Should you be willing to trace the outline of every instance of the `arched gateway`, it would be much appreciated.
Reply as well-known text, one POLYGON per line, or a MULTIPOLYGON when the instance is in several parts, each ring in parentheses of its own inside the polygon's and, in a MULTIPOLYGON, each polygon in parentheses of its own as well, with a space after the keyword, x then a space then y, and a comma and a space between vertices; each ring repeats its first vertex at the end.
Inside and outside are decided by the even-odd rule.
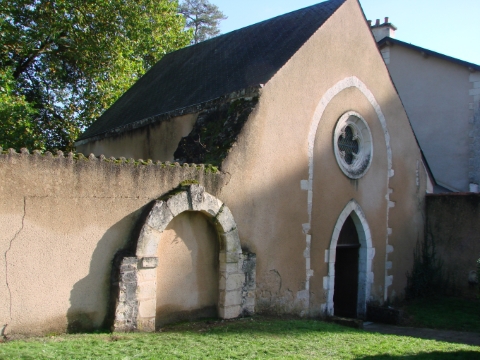
POLYGON ((157 264, 161 259, 157 258, 157 250, 161 234, 174 217, 186 211, 197 211, 203 213, 215 226, 220 243, 219 249, 219 295, 218 312, 220 317, 225 319, 234 318, 244 314, 253 314, 255 305, 255 255, 243 253, 241 247, 236 225, 229 208, 218 199, 207 193, 201 185, 191 185, 182 190, 155 202, 142 227, 136 246, 135 257, 124 257, 119 268, 119 293, 115 311, 114 331, 155 331, 156 308, 157 264))

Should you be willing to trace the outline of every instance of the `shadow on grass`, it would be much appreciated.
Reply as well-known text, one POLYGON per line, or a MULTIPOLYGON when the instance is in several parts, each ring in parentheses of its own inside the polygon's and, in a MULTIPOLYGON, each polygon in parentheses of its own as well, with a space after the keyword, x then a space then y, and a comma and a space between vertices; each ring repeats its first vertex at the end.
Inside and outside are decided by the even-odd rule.
POLYGON ((434 340, 457 344, 463 344, 476 346, 480 346, 480 334, 468 332, 461 332, 449 330, 444 330, 421 328, 403 327, 379 324, 366 325, 365 330, 372 333, 376 333, 388 335, 401 336, 427 340, 434 340))
POLYGON ((479 359, 479 353, 472 351, 457 351, 448 353, 442 352, 438 352, 424 353, 412 355, 400 355, 396 356, 387 354, 362 357, 356 359, 365 360, 393 359, 397 358, 423 360, 421 359, 430 360, 441 360, 458 359, 475 360, 479 359))
POLYGON ((283 319, 260 316, 229 320, 211 319, 192 322, 185 322, 167 325, 160 330, 162 332, 187 332, 191 331, 195 332, 200 331, 200 332, 207 331, 211 333, 223 333, 227 332, 233 334, 259 334, 278 335, 287 334, 290 336, 300 336, 305 333, 312 332, 339 333, 361 333, 363 331, 334 324, 318 320, 292 319, 293 318, 283 319))

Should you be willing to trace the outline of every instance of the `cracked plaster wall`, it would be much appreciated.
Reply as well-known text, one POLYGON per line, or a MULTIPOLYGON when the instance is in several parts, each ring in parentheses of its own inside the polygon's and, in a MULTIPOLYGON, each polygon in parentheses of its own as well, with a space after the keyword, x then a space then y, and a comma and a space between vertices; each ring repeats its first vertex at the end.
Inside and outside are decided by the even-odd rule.
POLYGON ((111 268, 111 261, 118 250, 125 247, 144 207, 152 201, 175 187, 183 180, 196 180, 214 195, 226 180, 222 173, 212 174, 199 167, 133 162, 92 157, 76 159, 71 155, 33 154, 9 152, 0 154, 0 249, 2 253, 0 260, 0 323, 7 324, 6 333, 37 333, 91 330, 101 326, 106 316, 111 268))

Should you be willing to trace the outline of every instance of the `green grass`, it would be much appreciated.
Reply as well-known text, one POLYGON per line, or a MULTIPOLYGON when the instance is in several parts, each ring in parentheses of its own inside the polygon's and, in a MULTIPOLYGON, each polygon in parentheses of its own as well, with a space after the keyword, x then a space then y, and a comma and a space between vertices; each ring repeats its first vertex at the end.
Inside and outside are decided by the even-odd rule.
POLYGON ((480 301, 457 298, 452 298, 439 297, 430 299, 419 299, 406 304, 404 308, 410 318, 409 325, 420 327, 424 327, 438 329, 444 329, 462 331, 476 332, 480 333, 480 301))
POLYGON ((0 359, 197 359, 202 358, 221 359, 251 359, 264 358, 309 359, 390 359, 394 358, 437 359, 480 359, 480 347, 404 337, 371 333, 313 320, 282 320, 255 317, 235 321, 186 323, 168 327, 161 332, 150 334, 95 334, 65 335, 10 341, 0 344, 0 359))

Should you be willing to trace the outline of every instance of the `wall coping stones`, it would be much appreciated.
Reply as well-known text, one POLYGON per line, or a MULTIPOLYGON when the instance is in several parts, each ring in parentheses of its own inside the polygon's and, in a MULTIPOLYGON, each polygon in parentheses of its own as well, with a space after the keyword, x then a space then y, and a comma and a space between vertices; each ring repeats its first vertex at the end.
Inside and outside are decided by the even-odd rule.
POLYGON ((54 160, 65 159, 71 161, 82 162, 98 163, 102 162, 117 165, 144 166, 155 166, 165 168, 169 167, 180 168, 195 168, 201 171, 215 173, 219 172, 218 167, 208 164, 193 164, 176 162, 172 163, 168 161, 164 162, 158 161, 154 162, 150 159, 145 160, 141 159, 127 159, 123 157, 118 158, 112 157, 108 158, 103 155, 97 156, 90 154, 86 157, 83 153, 70 152, 65 155, 63 151, 57 150, 54 155, 52 152, 48 151, 33 150, 31 153, 27 148, 21 148, 19 152, 12 148, 5 150, 0 146, 0 157, 28 157, 32 160, 54 160))

